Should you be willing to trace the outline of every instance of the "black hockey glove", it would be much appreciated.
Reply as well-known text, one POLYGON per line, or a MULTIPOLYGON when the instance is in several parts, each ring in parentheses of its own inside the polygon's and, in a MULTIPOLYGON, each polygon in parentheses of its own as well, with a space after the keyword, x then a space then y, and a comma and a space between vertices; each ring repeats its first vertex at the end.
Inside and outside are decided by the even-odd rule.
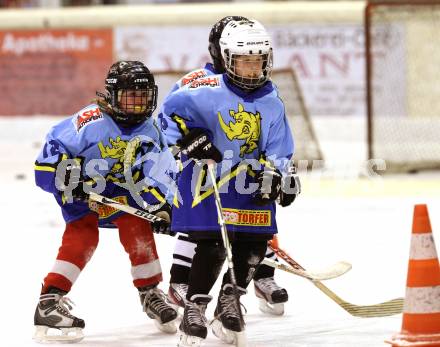
POLYGON ((286 207, 293 203, 296 198, 301 192, 301 185, 300 180, 296 173, 296 168, 297 167, 293 166, 289 169, 289 173, 283 177, 281 191, 279 197, 279 203, 282 207, 286 207))
POLYGON ((193 128, 190 132, 177 142, 177 145, 182 149, 182 153, 194 159, 198 160, 209 159, 213 160, 218 163, 222 161, 222 155, 217 148, 213 145, 208 136, 206 132, 199 128, 193 128))
POLYGON ((160 234, 164 234, 168 235, 175 236, 176 233, 172 232, 170 227, 172 211, 171 207, 168 203, 164 203, 163 206, 153 213, 155 215, 163 219, 162 221, 159 221, 152 223, 152 229, 154 233, 160 234))
POLYGON ((256 180, 259 185, 258 189, 256 191, 253 195, 253 202, 257 205, 261 206, 266 205, 276 200, 280 192, 281 186, 281 176, 280 172, 276 169, 268 168, 268 167, 261 171, 256 175, 256 180))
POLYGON ((84 187, 86 183, 83 181, 79 181, 77 187, 72 190, 72 196, 75 201, 80 201, 87 202, 89 198, 89 194, 84 191, 84 187))
MULTIPOLYGON (((68 199, 70 194, 74 201, 78 201, 87 202, 89 198, 89 194, 85 192, 84 187, 86 183, 82 178, 80 174, 77 174, 81 171, 74 172, 76 169, 72 169, 72 166, 68 166, 66 169, 65 181, 64 183, 65 187, 64 194, 68 199), (75 187, 72 190, 71 187, 75 187)), ((81 170, 77 167, 76 170, 77 170, 81 170)))

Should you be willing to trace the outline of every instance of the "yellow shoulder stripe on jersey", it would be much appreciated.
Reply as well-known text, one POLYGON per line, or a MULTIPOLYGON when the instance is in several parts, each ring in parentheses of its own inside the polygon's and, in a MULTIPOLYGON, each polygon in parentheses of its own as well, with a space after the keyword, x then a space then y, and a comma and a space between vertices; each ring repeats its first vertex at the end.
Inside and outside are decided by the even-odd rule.
POLYGON ((36 171, 42 171, 51 172, 55 172, 59 163, 64 160, 68 158, 66 154, 60 154, 58 160, 54 163, 41 163, 37 161, 35 162, 34 169, 36 171))
POLYGON ((35 171, 40 171, 55 172, 56 170, 57 169, 51 166, 39 165, 35 165, 34 168, 35 171))

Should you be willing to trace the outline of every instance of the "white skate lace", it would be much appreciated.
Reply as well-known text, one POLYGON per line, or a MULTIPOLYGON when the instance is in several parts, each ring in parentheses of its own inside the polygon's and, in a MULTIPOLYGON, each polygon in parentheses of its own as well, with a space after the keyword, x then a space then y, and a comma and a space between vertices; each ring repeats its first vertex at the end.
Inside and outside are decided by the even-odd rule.
POLYGON ((276 284, 273 277, 269 277, 267 278, 263 278, 256 281, 255 282, 256 286, 260 288, 263 292, 273 293, 273 292, 278 290, 282 290, 284 288, 282 288, 276 284))
POLYGON ((74 303, 70 298, 63 296, 58 295, 60 294, 46 294, 41 297, 40 301, 50 300, 51 299, 55 300, 56 304, 52 306, 48 309, 46 310, 46 314, 51 312, 55 310, 61 314, 69 318, 75 318, 70 312, 75 304, 74 303))
POLYGON ((188 300, 187 304, 188 308, 187 314, 188 320, 189 325, 201 325, 206 326, 207 324, 207 319, 205 316, 204 312, 206 308, 206 305, 200 305, 196 303, 190 302, 188 300))
POLYGON ((159 313, 163 312, 165 310, 170 308, 168 304, 166 304, 166 298, 164 293, 158 289, 153 289, 151 293, 145 295, 144 302, 143 304, 145 308, 149 307, 159 313))
MULTIPOLYGON (((236 318, 240 318, 239 311, 238 313, 236 302, 234 295, 228 295, 224 294, 220 296, 220 303, 222 310, 222 311, 219 315, 219 317, 223 316, 236 318)), ((241 303, 239 304, 244 307, 241 303)))

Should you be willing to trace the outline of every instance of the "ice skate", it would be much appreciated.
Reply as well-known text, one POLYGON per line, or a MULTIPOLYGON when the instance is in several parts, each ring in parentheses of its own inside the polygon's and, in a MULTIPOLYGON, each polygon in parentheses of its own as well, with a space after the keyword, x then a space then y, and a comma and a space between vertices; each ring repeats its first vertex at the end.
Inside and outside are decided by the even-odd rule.
POLYGON ((186 304, 182 321, 179 327, 180 333, 180 339, 177 347, 200 347, 207 334, 207 320, 205 316, 206 307, 212 298, 211 296, 202 294, 196 294, 191 297, 189 301, 186 301, 186 304))
MULTIPOLYGON (((241 338, 244 328, 240 316, 239 308, 236 303, 236 298, 233 292, 233 286, 230 284, 225 284, 220 292, 217 305, 214 314, 214 318, 211 324, 211 328, 215 336, 225 343, 239 345, 238 342, 241 338)), ((246 290, 240 287, 237 287, 239 297, 240 295, 246 294, 246 290)))
POLYGON ((278 286, 273 277, 268 277, 266 278, 262 278, 258 280, 254 280, 254 285, 255 293, 259 301, 259 308, 262 312, 267 313, 273 315, 283 315, 284 311, 284 303, 288 301, 288 295, 287 290, 278 286))
POLYGON ((179 314, 180 319, 182 314, 178 312, 180 308, 181 309, 182 313, 185 307, 187 290, 188 290, 188 284, 182 283, 170 283, 170 284, 167 297, 167 302, 176 310, 179 314))
POLYGON ((33 339, 40 343, 56 342, 61 343, 73 343, 81 341, 84 337, 82 329, 86 326, 84 320, 78 318, 70 314, 73 302, 63 295, 67 293, 56 288, 51 288, 48 293, 40 296, 39 302, 36 308, 34 318, 34 323, 36 330, 33 339))
POLYGON ((175 324, 175 320, 177 317, 177 312, 167 303, 165 294, 156 286, 148 286, 146 287, 138 288, 141 302, 144 312, 146 312, 149 318, 153 319, 157 328, 161 331, 169 334, 173 334, 177 332, 177 329, 175 324))

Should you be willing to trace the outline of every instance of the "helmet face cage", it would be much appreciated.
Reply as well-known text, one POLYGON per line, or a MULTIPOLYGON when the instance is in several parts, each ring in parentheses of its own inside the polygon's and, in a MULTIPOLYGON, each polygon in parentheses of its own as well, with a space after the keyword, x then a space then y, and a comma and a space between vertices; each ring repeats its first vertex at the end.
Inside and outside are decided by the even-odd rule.
POLYGON ((266 83, 270 79, 273 66, 273 56, 270 38, 264 27, 260 23, 255 20, 248 20, 246 21, 230 21, 225 28, 222 34, 220 41, 221 51, 224 61, 226 72, 231 82, 240 88, 246 90, 252 90, 260 87, 266 83))
POLYGON ((208 50, 211 56, 214 67, 216 73, 225 73, 224 65, 219 42, 222 33, 226 25, 232 20, 236 21, 247 20, 247 17, 237 16, 227 16, 218 21, 212 28, 209 35, 209 41, 208 50))
POLYGON ((227 74, 231 81, 240 88, 246 90, 252 90, 261 87, 266 81, 270 79, 273 65, 272 60, 272 50, 268 53, 262 54, 258 53, 254 54, 237 54, 226 52, 226 56, 227 58, 225 64, 227 67, 227 74), (243 74, 243 66, 249 73, 250 74, 243 74))
POLYGON ((121 61, 112 65, 107 76, 105 87, 108 93, 106 99, 111 108, 112 112, 111 116, 116 122, 124 126, 131 126, 136 125, 144 121, 152 115, 157 105, 157 99, 158 89, 155 84, 154 77, 145 65, 137 61, 121 61))

